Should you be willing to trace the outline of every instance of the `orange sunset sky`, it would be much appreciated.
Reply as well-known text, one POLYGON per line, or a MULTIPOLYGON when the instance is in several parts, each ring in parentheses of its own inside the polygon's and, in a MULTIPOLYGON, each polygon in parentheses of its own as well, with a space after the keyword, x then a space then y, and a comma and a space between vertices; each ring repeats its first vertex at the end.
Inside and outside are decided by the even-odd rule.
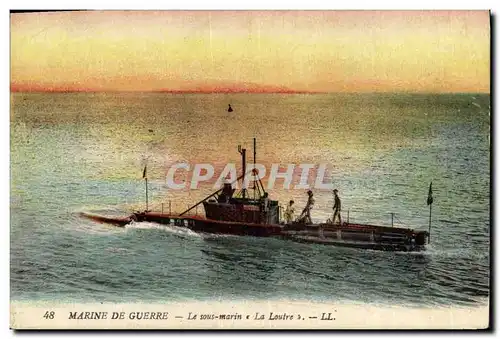
POLYGON ((11 91, 177 91, 228 92, 237 91, 264 92, 384 92, 390 91, 429 92, 490 92, 490 31, 489 12, 484 11, 153 11, 89 11, 85 12, 11 13, 11 91))

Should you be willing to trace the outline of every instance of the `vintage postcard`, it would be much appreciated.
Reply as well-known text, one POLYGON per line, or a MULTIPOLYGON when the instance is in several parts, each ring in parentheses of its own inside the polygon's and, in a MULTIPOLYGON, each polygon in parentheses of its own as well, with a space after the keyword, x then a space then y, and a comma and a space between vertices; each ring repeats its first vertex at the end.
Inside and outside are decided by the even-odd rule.
POLYGON ((10 326, 14 329, 487 329, 490 325, 490 11, 478 11, 96 11, 11 12, 10 145, 10 326))

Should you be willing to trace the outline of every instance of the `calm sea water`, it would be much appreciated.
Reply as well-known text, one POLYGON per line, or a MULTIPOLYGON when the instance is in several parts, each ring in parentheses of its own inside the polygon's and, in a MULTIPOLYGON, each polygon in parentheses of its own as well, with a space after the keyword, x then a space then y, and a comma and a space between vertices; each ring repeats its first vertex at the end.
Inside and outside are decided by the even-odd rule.
MULTIPOLYGON (((11 94, 11 299, 16 300, 53 300, 71 302, 107 301, 112 302, 166 302, 174 300, 292 299, 363 303, 417 305, 474 304, 484 302, 489 295, 490 205, 489 95, 333 94, 326 95, 172 94, 131 93, 109 94, 11 94), (165 173, 172 164, 179 162, 215 164, 218 173, 227 162, 239 164, 238 143, 251 150, 253 136, 258 140, 257 161, 270 168, 271 164, 328 163, 327 179, 339 189, 345 215, 349 208, 351 221, 390 224, 390 212, 394 212, 396 224, 424 230, 428 227, 428 208, 426 201, 429 182, 433 182, 434 199, 431 245, 424 254, 391 253, 301 244, 272 239, 198 234, 175 227, 163 227, 150 223, 137 223, 123 229, 82 219, 77 214, 82 211, 125 216, 131 211, 144 208, 144 182, 141 178, 144 165, 148 164, 152 208, 157 210, 171 202, 174 210, 178 212, 212 192, 214 180, 193 190, 173 191, 166 186, 165 173), (228 102, 236 109, 232 114, 226 111, 228 102)), ((305 204, 305 189, 284 189, 280 180, 269 196, 284 203, 293 197, 299 209, 305 204)), ((331 191, 315 189, 316 202, 313 219, 324 220, 331 214, 332 196, 331 191)))

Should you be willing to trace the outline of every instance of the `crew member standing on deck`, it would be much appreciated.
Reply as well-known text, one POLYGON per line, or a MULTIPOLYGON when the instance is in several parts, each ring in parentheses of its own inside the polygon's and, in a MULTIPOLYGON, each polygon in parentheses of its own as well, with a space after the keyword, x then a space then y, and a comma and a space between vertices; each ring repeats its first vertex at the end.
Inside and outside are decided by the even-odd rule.
POLYGON ((260 200, 261 208, 261 219, 265 224, 269 223, 269 201, 268 194, 266 191, 261 198, 260 200))
POLYGON ((308 200, 306 205, 304 209, 301 214, 300 218, 298 218, 306 223, 312 224, 311 214, 311 211, 313 207, 315 201, 313 196, 313 192, 310 190, 306 193, 308 193, 308 200))
POLYGON ((294 201, 292 200, 290 200, 289 204, 286 209, 285 212, 285 220, 287 224, 289 224, 293 222, 294 218, 295 209, 293 205, 294 205, 294 201))
POLYGON ((268 194, 266 191, 263 195, 262 200, 264 213, 265 212, 267 213, 269 210, 269 199, 268 194))
POLYGON ((338 216, 339 223, 341 226, 341 213, 340 215, 341 207, 341 201, 338 195, 338 190, 336 189, 333 190, 334 197, 333 216, 332 223, 335 224, 335 221, 338 216))

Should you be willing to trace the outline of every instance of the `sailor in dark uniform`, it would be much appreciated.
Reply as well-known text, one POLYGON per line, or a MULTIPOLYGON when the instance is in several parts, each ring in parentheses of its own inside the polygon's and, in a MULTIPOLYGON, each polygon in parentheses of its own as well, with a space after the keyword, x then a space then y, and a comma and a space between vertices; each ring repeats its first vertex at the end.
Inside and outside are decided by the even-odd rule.
POLYGON ((341 201, 338 195, 338 190, 336 189, 333 190, 334 197, 333 216, 332 223, 334 224, 337 217, 338 217, 339 223, 340 225, 341 223, 341 213, 340 215, 341 207, 341 201))

